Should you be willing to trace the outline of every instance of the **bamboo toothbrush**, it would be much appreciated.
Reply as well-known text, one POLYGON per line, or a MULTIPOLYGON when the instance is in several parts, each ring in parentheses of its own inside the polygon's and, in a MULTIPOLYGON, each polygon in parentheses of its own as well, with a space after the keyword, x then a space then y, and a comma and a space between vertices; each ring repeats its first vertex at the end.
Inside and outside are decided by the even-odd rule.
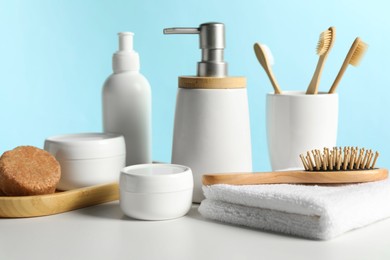
POLYGON ((330 51, 333 46, 336 36, 336 31, 335 27, 329 27, 329 29, 321 33, 317 45, 316 51, 319 56, 319 59, 314 73, 311 81, 306 92, 306 94, 317 94, 318 92, 318 88, 323 68, 327 57, 330 51))
POLYGON ((362 41, 358 36, 354 41, 343 63, 341 68, 329 91, 330 94, 335 92, 338 85, 341 79, 349 64, 353 65, 355 67, 359 65, 368 47, 368 45, 362 41))
POLYGON ((271 65, 273 65, 273 60, 272 55, 269 49, 266 45, 258 43, 254 43, 254 48, 255 54, 259 62, 265 71, 269 78, 276 94, 281 94, 281 90, 271 68, 271 65))
POLYGON ((375 168, 375 166, 379 153, 371 150, 359 149, 354 147, 336 148, 336 147, 331 150, 325 147, 322 153, 318 150, 314 150, 300 155, 305 170, 271 172, 257 173, 241 173, 219 174, 209 174, 203 175, 202 181, 204 185, 222 184, 243 185, 268 184, 319 184, 342 183, 355 183, 376 181, 388 178, 388 170, 383 168, 375 168))

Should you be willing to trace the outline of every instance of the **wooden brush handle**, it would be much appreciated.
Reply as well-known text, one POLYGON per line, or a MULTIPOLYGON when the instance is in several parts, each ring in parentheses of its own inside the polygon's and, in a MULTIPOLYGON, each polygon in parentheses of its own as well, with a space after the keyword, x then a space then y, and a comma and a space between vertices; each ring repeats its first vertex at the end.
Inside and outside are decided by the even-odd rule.
POLYGON ((365 170, 337 171, 283 171, 279 172, 247 173, 214 174, 205 174, 202 178, 202 183, 205 185, 221 184, 242 185, 269 184, 314 184, 337 183, 355 183, 376 181, 386 179, 388 175, 388 170, 383 168, 379 169, 365 170))

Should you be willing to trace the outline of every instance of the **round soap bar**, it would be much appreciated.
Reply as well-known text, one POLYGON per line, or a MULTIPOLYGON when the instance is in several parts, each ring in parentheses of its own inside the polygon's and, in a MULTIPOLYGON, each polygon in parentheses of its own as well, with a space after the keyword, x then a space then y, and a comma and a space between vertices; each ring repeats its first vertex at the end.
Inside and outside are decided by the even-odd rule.
POLYGON ((0 191, 6 195, 11 196, 38 195, 54 193, 57 185, 60 179, 61 174, 60 165, 56 159, 49 153, 41 149, 31 146, 20 146, 10 151, 4 152, 0 159, 0 191))

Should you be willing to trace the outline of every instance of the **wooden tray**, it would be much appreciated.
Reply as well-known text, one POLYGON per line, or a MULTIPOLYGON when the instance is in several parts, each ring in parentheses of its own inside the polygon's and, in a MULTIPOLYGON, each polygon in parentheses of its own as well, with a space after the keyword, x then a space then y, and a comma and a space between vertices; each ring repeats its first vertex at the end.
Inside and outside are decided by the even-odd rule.
POLYGON ((112 184, 107 184, 88 187, 67 191, 61 191, 53 194, 30 196, 0 196, 0 217, 5 218, 20 218, 42 216, 55 214, 73 210, 94 205, 116 200, 119 200, 119 188, 117 183, 110 183, 112 184))

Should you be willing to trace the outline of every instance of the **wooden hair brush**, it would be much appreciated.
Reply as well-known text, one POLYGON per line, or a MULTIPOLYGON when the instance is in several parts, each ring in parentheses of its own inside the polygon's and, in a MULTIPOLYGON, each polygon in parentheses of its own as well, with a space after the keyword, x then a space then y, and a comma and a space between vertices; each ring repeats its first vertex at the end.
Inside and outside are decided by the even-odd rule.
POLYGON ((247 173, 211 174, 203 174, 202 181, 204 185, 222 184, 241 185, 270 184, 325 184, 348 183, 356 183, 376 181, 382 180, 388 178, 388 170, 383 168, 375 168, 375 166, 379 153, 371 150, 367 150, 363 148, 352 147, 336 148, 331 149, 325 148, 322 153, 318 150, 307 151, 306 156, 303 154, 300 155, 305 170, 281 171, 277 172, 247 173))

